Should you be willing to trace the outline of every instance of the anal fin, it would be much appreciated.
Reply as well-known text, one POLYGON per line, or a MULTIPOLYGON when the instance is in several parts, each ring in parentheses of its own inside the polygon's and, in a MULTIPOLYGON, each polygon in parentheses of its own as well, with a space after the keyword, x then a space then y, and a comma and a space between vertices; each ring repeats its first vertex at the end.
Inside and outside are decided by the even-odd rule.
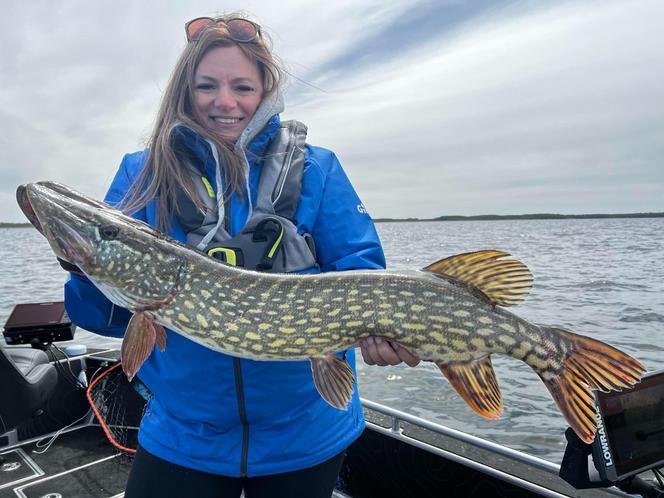
POLYGON ((446 377, 457 392, 475 412, 488 419, 497 419, 502 413, 502 397, 491 361, 490 356, 485 356, 479 359, 461 363, 455 363, 437 364, 442 373, 446 377))
POLYGON ((325 401, 335 408, 345 410, 352 398, 354 387, 354 374, 347 362, 338 358, 332 354, 321 357, 311 358, 311 365, 314 383, 318 391, 325 401))

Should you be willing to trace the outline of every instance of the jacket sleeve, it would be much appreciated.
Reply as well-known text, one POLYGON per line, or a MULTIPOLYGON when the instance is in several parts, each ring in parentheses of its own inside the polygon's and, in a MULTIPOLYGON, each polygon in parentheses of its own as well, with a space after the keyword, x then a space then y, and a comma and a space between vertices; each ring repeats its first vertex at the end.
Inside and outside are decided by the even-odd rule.
MULTIPOLYGON (((64 287, 64 296, 65 306, 70 319, 79 327, 101 335, 116 337, 122 337, 132 313, 112 303, 96 288, 89 279, 71 273, 64 287)), ((132 181, 129 165, 136 162, 137 155, 126 155, 122 162, 105 198, 105 202, 115 206, 123 198, 132 181)), ((134 217, 145 220, 145 209, 135 213, 134 217)))
POLYGON ((374 224, 335 155, 326 150, 325 160, 329 162, 329 168, 325 177, 318 213, 312 231, 319 263, 323 272, 359 269, 378 269, 385 268, 385 259, 381 244, 374 224))

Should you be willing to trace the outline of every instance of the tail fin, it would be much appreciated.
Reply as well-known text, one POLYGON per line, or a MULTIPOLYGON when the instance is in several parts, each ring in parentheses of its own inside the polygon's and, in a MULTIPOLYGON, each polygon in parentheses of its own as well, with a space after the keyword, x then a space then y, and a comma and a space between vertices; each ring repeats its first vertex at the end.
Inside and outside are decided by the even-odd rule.
POLYGON ((627 388, 638 382, 646 369, 639 361, 611 346, 597 340, 575 334, 561 329, 542 327, 544 332, 553 336, 561 336, 570 343, 566 356, 562 361, 562 366, 555 376, 546 375, 547 372, 538 372, 554 399, 561 412, 576 434, 586 443, 591 443, 594 439, 597 422, 596 410, 592 388, 605 392, 627 388))

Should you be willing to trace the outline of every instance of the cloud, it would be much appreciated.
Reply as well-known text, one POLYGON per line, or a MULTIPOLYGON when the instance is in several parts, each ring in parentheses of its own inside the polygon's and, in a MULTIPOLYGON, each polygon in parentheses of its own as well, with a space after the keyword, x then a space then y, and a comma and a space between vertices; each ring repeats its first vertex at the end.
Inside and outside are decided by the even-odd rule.
POLYGON ((387 59, 364 72, 352 71, 336 90, 299 104, 295 112, 318 122, 312 134, 323 143, 334 145, 372 212, 382 216, 428 216, 498 212, 601 212, 662 210, 662 170, 664 119, 664 90, 658 82, 664 77, 664 43, 657 35, 664 6, 656 2, 603 2, 600 10, 595 2, 575 2, 509 18, 499 11, 494 18, 484 16, 457 36, 431 40, 403 57, 387 59), (495 195, 494 190, 509 189, 509 185, 522 186, 517 204, 507 195, 495 195), (645 190, 638 186, 652 183, 659 187, 645 190), (413 186, 423 182, 421 186, 413 196, 413 186), (551 195, 541 195, 550 187, 551 195))
MULTIPOLYGON (((263 24, 292 77, 288 90, 286 118, 297 118, 310 125, 310 143, 329 147, 337 153, 373 216, 431 216, 481 213, 662 211, 664 142, 664 42, 659 32, 664 5, 658 0, 447 2, 310 2, 300 0, 283 5, 262 1, 236 2, 263 24)), ((214 15, 220 8, 218 2, 65 2, 9 2, 0 23, 0 205, 3 221, 23 221, 12 194, 17 183, 46 179, 58 180, 93 195, 102 196, 123 154, 143 147, 170 71, 184 43, 183 21, 201 15, 214 15)))

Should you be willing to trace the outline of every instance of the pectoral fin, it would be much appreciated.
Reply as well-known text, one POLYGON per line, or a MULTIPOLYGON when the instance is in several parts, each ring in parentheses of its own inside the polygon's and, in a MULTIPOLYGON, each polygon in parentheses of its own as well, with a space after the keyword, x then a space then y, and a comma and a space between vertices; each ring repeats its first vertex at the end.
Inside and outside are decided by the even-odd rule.
POLYGON ((502 413, 502 398, 490 357, 486 356, 479 359, 463 363, 436 364, 457 392, 468 404, 473 410, 485 418, 492 419, 498 418, 502 413))
POLYGON ((160 324, 156 322, 152 322, 155 329, 155 333, 156 343, 159 351, 162 352, 165 350, 167 341, 167 334, 165 328, 160 324))
POLYGON ((332 354, 321 357, 311 358, 311 366, 313 375, 314 383, 318 391, 325 401, 335 408, 345 410, 348 403, 351 401, 353 393, 354 377, 353 371, 346 361, 341 360, 332 354))
POLYGON ((165 331, 161 325, 155 324, 148 316, 146 312, 137 312, 132 316, 127 327, 121 348, 121 359, 124 372, 129 380, 131 381, 140 367, 151 353, 156 342, 157 333, 156 326, 161 328, 163 335, 163 344, 165 347, 165 331))

